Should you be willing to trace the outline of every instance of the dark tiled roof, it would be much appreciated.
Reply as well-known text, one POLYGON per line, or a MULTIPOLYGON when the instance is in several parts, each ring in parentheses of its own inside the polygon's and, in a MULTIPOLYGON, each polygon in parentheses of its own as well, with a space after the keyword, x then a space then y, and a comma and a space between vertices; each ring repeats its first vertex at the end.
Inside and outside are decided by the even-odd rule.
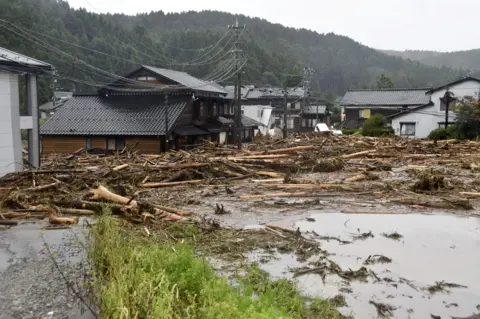
POLYGON ((178 126, 172 131, 176 134, 184 136, 204 135, 208 135, 209 133, 194 125, 185 125, 183 126, 178 126))
POLYGON ((430 96, 426 94, 430 89, 388 89, 382 90, 352 90, 347 92, 341 101, 341 105, 346 106, 415 106, 428 104, 430 101, 430 96))
POLYGON ((318 110, 318 114, 324 114, 326 110, 326 106, 324 105, 318 105, 318 109, 317 106, 305 106, 303 110, 303 113, 306 114, 317 114, 317 112, 318 110))
MULTIPOLYGON (((89 96, 75 96, 70 99, 49 119, 41 126, 41 135, 165 135, 165 107, 163 95, 111 95, 107 97, 97 95, 89 96)), ((174 123, 191 99, 171 99, 168 106, 169 112, 169 129, 171 129, 174 123)))
POLYGON ((227 93, 222 87, 215 83, 204 81, 200 79, 194 77, 185 72, 178 71, 160 68, 143 65, 143 69, 144 68, 163 77, 167 78, 179 84, 191 89, 199 91, 212 92, 221 94, 226 95, 227 93))

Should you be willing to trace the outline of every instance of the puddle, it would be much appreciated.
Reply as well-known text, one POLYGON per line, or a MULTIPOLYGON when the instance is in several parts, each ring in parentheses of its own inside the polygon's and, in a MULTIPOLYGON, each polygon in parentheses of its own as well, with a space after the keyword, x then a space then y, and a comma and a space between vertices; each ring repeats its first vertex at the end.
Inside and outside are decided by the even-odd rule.
MULTIPOLYGON (((344 269, 359 269, 370 255, 384 255, 392 259, 391 263, 370 265, 366 267, 372 270, 381 278, 391 278, 395 283, 379 282, 371 277, 364 283, 351 281, 349 288, 353 292, 344 294, 349 307, 341 310, 345 315, 352 315, 356 318, 377 318, 376 308, 369 303, 370 300, 389 304, 395 306, 394 318, 430 318, 432 314, 444 318, 469 316, 478 312, 477 307, 480 302, 480 219, 445 215, 424 215, 418 214, 396 215, 351 215, 336 213, 313 214, 314 222, 299 222, 295 224, 303 231, 313 231, 322 236, 338 237, 345 241, 352 241, 352 235, 371 231, 375 237, 362 240, 356 240, 351 244, 343 244, 334 240, 322 240, 322 248, 333 254, 328 257, 344 269), (449 293, 437 293, 432 295, 424 289, 438 281, 443 281, 467 286, 467 288, 451 288, 449 293), (386 238, 381 234, 397 232, 403 236, 399 241, 386 238)), ((331 275, 327 276, 325 284, 318 275, 311 274, 297 278, 301 289, 307 294, 325 297, 334 297, 346 283, 338 277, 331 275)), ((298 267, 298 263, 292 258, 283 257, 279 260, 273 260, 261 267, 277 276, 291 267, 298 267)))

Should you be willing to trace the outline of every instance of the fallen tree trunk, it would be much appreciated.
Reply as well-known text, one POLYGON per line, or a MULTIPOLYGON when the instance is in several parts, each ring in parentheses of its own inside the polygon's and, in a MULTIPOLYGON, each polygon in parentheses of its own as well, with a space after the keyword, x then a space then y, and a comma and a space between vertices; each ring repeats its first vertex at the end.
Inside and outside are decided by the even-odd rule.
POLYGON ((55 188, 60 184, 59 182, 55 182, 50 184, 40 186, 32 187, 28 188, 28 191, 37 192, 38 192, 55 188))
POLYGON ((175 186, 193 184, 197 184, 203 182, 203 180, 190 180, 188 181, 184 181, 165 183, 147 183, 141 184, 138 186, 145 188, 159 188, 175 186))
POLYGON ((359 156, 364 155, 375 152, 377 150, 368 150, 366 151, 357 152, 355 153, 342 155, 341 158, 347 159, 345 158, 351 158, 359 156))
POLYGON ((0 225, 5 225, 9 226, 10 225, 15 226, 13 225, 18 225, 18 221, 16 220, 6 220, 8 219, 4 220, 0 219, 0 225))
POLYGON ((306 146, 299 146, 287 148, 278 149, 263 151, 252 152, 251 154, 253 155, 268 154, 272 154, 287 153, 299 151, 311 150, 315 148, 314 147, 313 145, 310 145, 306 146))
POLYGON ((72 215, 94 215, 95 213, 96 212, 92 210, 82 209, 62 208, 60 208, 60 210, 63 214, 72 215))
POLYGON ((284 176, 281 173, 275 172, 262 171, 259 171, 255 172, 256 175, 265 176, 273 178, 281 178, 284 176))
POLYGON ((153 165, 149 166, 149 168, 160 169, 176 169, 191 168, 195 168, 207 166, 212 165, 209 163, 186 163, 184 164, 175 164, 157 165, 153 165))
MULTIPOLYGON (((298 192, 296 193, 275 193, 256 195, 245 195, 238 197, 241 199, 259 199, 263 198, 282 197, 299 197, 309 195, 309 193, 305 192, 298 192)), ((310 196, 314 197, 317 195, 312 195, 310 196)))
POLYGON ((476 192, 461 192, 458 194, 470 197, 480 197, 480 193, 476 192))
POLYGON ((116 172, 124 169, 130 166, 128 165, 130 164, 122 164, 124 165, 120 165, 113 168, 112 171, 116 172))

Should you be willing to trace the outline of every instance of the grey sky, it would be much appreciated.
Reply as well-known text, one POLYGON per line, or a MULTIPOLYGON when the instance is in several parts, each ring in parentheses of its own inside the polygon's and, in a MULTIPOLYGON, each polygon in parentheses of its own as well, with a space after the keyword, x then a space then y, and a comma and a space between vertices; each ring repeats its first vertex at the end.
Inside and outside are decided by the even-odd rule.
POLYGON ((67 0, 75 8, 83 7, 90 11, 123 13, 131 15, 138 13, 162 10, 166 12, 177 12, 193 10, 217 10, 264 18, 270 21, 293 27, 302 27, 322 33, 332 32, 345 35, 359 42, 374 48, 403 50, 408 49, 451 51, 480 48, 480 24, 477 19, 480 12, 480 0, 474 0, 327 0, 244 0, 236 1, 214 0, 178 0, 174 1, 142 0, 67 0))

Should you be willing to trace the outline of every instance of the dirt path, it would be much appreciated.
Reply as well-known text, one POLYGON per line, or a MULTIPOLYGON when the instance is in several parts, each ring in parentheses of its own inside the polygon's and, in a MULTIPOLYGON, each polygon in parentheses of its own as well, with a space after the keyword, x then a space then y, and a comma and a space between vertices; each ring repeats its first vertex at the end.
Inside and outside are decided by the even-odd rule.
POLYGON ((49 246, 62 273, 77 287, 84 281, 84 256, 82 246, 78 244, 79 239, 84 240, 85 231, 80 225, 71 230, 41 231, 42 223, 26 223, 0 232, 0 318, 10 319, 23 318, 62 318, 87 319, 94 318, 89 311, 83 312, 78 300, 67 286, 59 271, 55 266, 50 255, 45 247, 43 237, 49 246))

